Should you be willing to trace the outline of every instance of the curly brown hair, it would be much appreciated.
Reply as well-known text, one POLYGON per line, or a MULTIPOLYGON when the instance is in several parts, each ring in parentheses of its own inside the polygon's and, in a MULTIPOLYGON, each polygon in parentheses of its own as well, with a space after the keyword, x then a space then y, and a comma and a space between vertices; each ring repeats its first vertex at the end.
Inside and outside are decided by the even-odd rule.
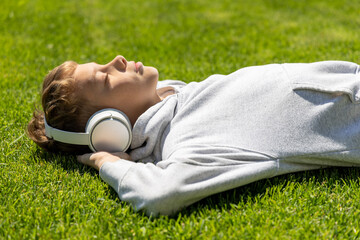
POLYGON ((89 104, 77 94, 77 85, 73 75, 78 64, 73 61, 67 61, 50 71, 45 78, 43 82, 42 93, 42 105, 43 111, 39 110, 35 110, 27 128, 28 135, 37 145, 46 150, 52 152, 66 152, 76 154, 87 152, 91 152, 88 146, 76 145, 62 143, 49 138, 45 134, 44 115, 49 125, 55 128, 67 131, 78 132, 84 132, 85 130, 86 124, 91 115, 99 109, 89 104))

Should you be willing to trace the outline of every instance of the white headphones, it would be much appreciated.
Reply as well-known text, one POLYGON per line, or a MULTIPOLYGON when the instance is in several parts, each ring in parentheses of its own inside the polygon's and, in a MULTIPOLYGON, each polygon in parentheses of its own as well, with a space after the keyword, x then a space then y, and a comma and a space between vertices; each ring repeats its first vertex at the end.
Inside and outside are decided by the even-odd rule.
POLYGON ((65 143, 79 145, 88 145, 93 152, 101 151, 116 152, 125 152, 130 146, 132 139, 132 135, 131 124, 127 116, 122 112, 116 109, 107 108, 99 111, 93 114, 88 121, 85 129, 85 133, 63 131, 52 127, 47 124, 45 117, 44 118, 46 136, 60 142, 65 143))

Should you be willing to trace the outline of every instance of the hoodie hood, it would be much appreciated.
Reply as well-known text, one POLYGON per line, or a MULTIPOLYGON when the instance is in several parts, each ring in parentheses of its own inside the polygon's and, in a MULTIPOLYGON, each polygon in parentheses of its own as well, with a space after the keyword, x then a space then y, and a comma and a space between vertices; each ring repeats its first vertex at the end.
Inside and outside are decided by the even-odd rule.
POLYGON ((130 155, 133 161, 150 162, 156 162, 161 160, 162 144, 165 137, 164 132, 167 127, 173 118, 174 117, 178 100, 177 94, 174 94, 165 98, 164 100, 158 103, 151 107, 140 116, 135 123, 132 132, 133 136, 132 141, 130 148, 130 155))

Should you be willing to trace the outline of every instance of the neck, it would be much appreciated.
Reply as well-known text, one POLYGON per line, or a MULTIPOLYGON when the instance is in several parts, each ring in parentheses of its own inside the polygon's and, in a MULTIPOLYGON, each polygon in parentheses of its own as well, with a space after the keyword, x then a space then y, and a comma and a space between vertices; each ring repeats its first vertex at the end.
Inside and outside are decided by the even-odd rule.
POLYGON ((157 94, 160 98, 162 100, 166 98, 166 97, 171 95, 176 93, 175 92, 175 91, 173 87, 169 86, 165 87, 157 89, 157 94))
POLYGON ((151 107, 158 103, 162 101, 162 98, 157 94, 155 94, 155 95, 147 104, 143 106, 138 108, 137 111, 133 111, 127 115, 130 121, 132 126, 134 126, 135 123, 140 116, 141 115, 151 107))

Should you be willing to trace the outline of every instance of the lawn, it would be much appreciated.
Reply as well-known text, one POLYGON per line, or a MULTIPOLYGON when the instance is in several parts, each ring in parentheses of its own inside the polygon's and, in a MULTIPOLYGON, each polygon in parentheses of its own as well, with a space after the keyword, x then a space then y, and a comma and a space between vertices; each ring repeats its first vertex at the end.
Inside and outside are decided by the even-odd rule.
POLYGON ((347 0, 310 0, 294 1, 272 0, 223 0, 219 1, 199 0, 154 1, 138 0, 76 0, 2 0, 0 10, 0 108, 3 113, 0 117, 0 239, 221 239, 360 239, 360 168, 334 168, 287 175, 265 180, 209 197, 171 217, 150 218, 141 213, 134 212, 129 204, 120 201, 115 192, 101 180, 97 172, 76 162, 75 157, 44 153, 28 139, 25 130, 34 108, 40 104, 40 92, 42 79, 49 70, 69 59, 82 63, 94 61, 100 63, 106 63, 119 54, 130 60, 135 60, 157 67, 160 73, 160 79, 179 79, 187 82, 200 81, 215 73, 228 74, 244 66, 289 62, 308 62, 324 60, 342 60, 360 62, 360 2, 347 0))

